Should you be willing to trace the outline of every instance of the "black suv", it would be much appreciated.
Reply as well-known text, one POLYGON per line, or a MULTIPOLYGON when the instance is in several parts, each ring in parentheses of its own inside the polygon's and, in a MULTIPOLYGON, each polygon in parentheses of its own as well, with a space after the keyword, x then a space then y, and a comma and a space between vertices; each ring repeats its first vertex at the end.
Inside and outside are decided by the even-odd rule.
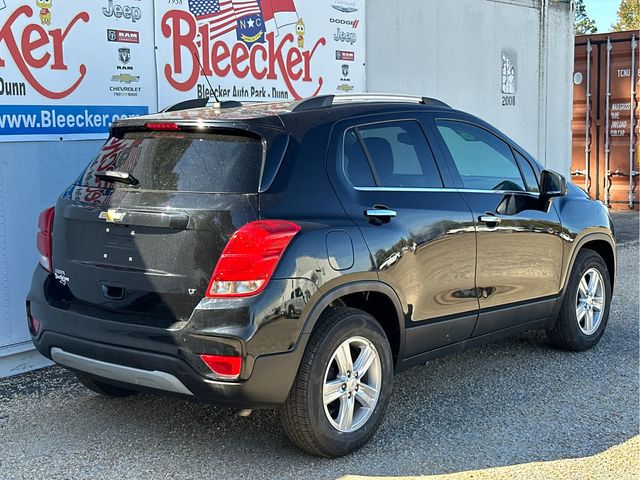
POLYGON ((585 350, 597 344, 607 324, 616 262, 611 220, 605 207, 555 173, 546 170, 511 140, 485 122, 433 99, 386 95, 329 95, 288 103, 243 105, 224 103, 198 108, 175 107, 160 114, 117 122, 97 156, 51 208, 40 214, 37 243, 41 256, 26 303, 29 326, 35 346, 44 355, 75 372, 81 382, 93 391, 115 397, 146 391, 185 396, 243 409, 280 407, 285 430, 293 442, 313 455, 342 456, 364 445, 379 425, 389 402, 394 374, 425 361, 529 329, 545 329, 553 345, 570 350, 585 350))

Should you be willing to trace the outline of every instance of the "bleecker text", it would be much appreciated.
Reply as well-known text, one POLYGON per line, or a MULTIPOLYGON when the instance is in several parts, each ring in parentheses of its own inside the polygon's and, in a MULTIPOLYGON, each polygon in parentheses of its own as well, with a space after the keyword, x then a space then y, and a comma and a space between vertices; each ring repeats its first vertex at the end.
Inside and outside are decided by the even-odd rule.
MULTIPOLYGON (((245 43, 239 42, 232 45, 225 41, 219 40, 212 43, 208 23, 198 27, 194 18, 190 13, 178 10, 173 10, 166 13, 162 19, 161 26, 163 37, 173 39, 173 64, 165 64, 164 71, 167 81, 178 91, 188 91, 196 87, 200 72, 200 67, 195 57, 199 57, 204 75, 209 76, 215 75, 220 78, 226 77, 231 73, 241 80, 249 75, 256 80, 277 80, 281 78, 295 99, 302 98, 294 86, 294 81, 314 82, 311 68, 313 57, 318 47, 326 44, 325 38, 320 38, 310 50, 302 50, 294 46, 294 36, 290 32, 277 40, 273 32, 266 33, 266 44, 254 44, 250 49, 245 43), (184 69, 189 76, 183 80, 176 78, 183 73, 184 69)), ((323 77, 317 77, 317 88, 313 96, 319 92, 323 84, 323 77)))
MULTIPOLYGON (((66 97, 76 90, 86 75, 87 70, 84 64, 79 65, 79 76, 75 82, 64 91, 53 91, 48 89, 36 79, 34 72, 47 67, 51 70, 68 70, 64 55, 64 43, 71 31, 79 21, 89 23, 89 15, 85 12, 78 13, 64 29, 60 28, 48 31, 36 22, 25 26, 19 39, 13 29, 18 19, 23 16, 29 18, 33 17, 33 10, 30 6, 24 5, 15 10, 7 19, 0 29, 0 46, 5 45, 7 51, 27 82, 40 94, 51 99, 61 99, 66 97), (40 50, 47 46, 47 50, 44 54, 40 50)), ((0 57, 0 68, 6 65, 5 58, 0 57)))

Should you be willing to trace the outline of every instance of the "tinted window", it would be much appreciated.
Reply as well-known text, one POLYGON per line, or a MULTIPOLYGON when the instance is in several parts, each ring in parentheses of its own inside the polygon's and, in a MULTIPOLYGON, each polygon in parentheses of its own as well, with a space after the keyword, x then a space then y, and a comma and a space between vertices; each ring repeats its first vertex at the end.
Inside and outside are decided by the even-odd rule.
POLYGON ((524 191, 525 187, 522 177, 509 146, 497 137, 486 130, 467 123, 448 121, 437 121, 437 126, 458 170, 465 188, 487 190, 499 190, 524 191))
POLYGON ((84 186, 118 188, 138 188, 151 190, 172 191, 247 193, 257 192, 262 161, 263 151, 262 142, 252 137, 237 135, 222 135, 175 132, 136 132, 127 134, 122 138, 111 137, 80 177, 77 183, 84 186), (113 170, 129 173, 140 182, 134 187, 120 183, 112 183, 96 178, 96 173, 113 170))
POLYGON ((528 160, 522 155, 516 151, 515 154, 517 158, 519 163, 526 183, 527 191, 532 192, 539 192, 539 186, 538 181, 532 166, 528 160))
POLYGON ((375 182, 366 156, 362 146, 357 137, 356 132, 352 129, 346 133, 344 143, 344 170, 347 176, 353 185, 357 187, 368 187, 375 186, 375 182))
MULTIPOLYGON (((435 161, 421 129, 416 121, 403 121, 357 127, 374 166, 379 181, 378 186, 389 187, 412 187, 416 188, 431 187, 442 187, 442 182, 435 161)), ((349 156, 349 166, 355 157, 346 153, 350 141, 346 141, 345 150, 345 157, 349 156)), ((350 166, 345 169, 350 178, 354 175, 355 169, 350 166)), ((354 132, 351 138, 357 139, 354 132)), ((362 148, 355 151, 361 152, 362 148)))

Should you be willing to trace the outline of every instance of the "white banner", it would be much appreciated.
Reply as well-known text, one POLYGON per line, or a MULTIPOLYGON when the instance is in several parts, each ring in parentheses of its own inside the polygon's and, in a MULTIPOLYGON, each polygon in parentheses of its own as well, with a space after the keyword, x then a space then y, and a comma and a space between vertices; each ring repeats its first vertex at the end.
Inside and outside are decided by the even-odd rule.
POLYGON ((110 124, 120 118, 145 114, 187 99, 217 96, 223 100, 266 101, 294 100, 315 94, 365 91, 365 0, 98 0, 89 2, 80 0, 0 0, 0 141, 21 141, 106 138, 110 124))
POLYGON ((365 49, 364 0, 156 0, 156 37, 159 84, 159 107, 165 107, 181 99, 212 97, 211 88, 219 98, 258 101, 292 100, 323 93, 365 91, 365 49))
POLYGON ((28 2, 17 0, 4 0, 5 6, 0 11, 0 141, 81 138, 104 138, 112 121, 122 117, 143 114, 156 109, 157 93, 153 46, 153 0, 102 0, 89 2, 80 0, 32 0, 28 2))

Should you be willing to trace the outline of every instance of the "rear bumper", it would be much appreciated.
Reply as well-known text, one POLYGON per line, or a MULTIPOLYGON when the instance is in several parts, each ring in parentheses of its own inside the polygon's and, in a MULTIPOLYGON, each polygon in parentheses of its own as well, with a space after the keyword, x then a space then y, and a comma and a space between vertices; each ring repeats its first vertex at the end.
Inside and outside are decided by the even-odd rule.
POLYGON ((39 268, 35 272, 31 290, 27 298, 28 314, 40 321, 40 328, 36 335, 32 331, 32 341, 40 353, 66 368, 84 372, 98 379, 135 390, 183 396, 236 408, 267 408, 280 405, 285 402, 294 380, 308 337, 302 334, 295 348, 287 352, 266 354, 255 356, 246 350, 247 343, 240 338, 217 336, 187 328, 172 330, 101 319, 51 305, 45 297, 46 272, 39 268), (240 379, 232 382, 216 380, 199 357, 200 353, 226 354, 241 353, 243 357, 243 370, 240 379))
POLYGON ((211 380, 200 375, 184 360, 166 355, 101 344, 48 331, 44 331, 34 343, 41 353, 66 368, 84 372, 99 379, 135 390, 172 395, 186 396, 225 406, 237 408, 267 408, 281 405, 286 399, 296 374, 300 358, 297 351, 260 357, 256 360, 251 376, 246 380, 235 382, 226 382, 211 380))

